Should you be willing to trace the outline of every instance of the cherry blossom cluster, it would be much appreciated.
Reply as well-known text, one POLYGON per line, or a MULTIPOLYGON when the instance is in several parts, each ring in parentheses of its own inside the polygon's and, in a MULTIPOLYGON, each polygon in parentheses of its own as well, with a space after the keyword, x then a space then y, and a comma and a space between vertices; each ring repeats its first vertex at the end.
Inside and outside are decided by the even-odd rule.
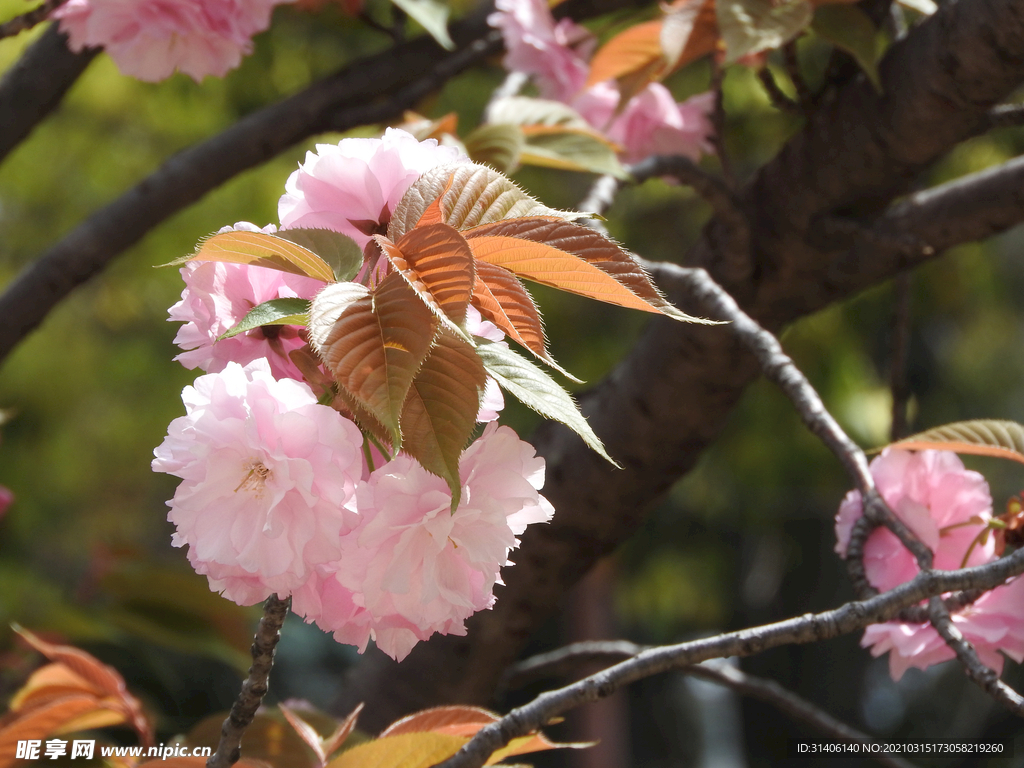
MULTIPOLYGON (((988 563, 998 556, 995 536, 989 534, 993 517, 989 485, 979 473, 967 470, 955 452, 926 450, 915 453, 890 447, 871 463, 871 471, 879 491, 891 509, 934 554, 934 568, 948 570, 988 563)), ((1024 602, 1024 578, 1017 578, 980 596, 976 601, 952 613, 953 622, 989 667, 1001 672, 1004 654, 1018 662, 1024 661, 1024 619, 1019 608, 1024 602)), ((888 652, 891 677, 897 680, 911 667, 922 669, 955 656, 931 624, 894 621, 868 626, 861 643, 876 657, 888 652)), ((920 571, 913 556, 888 529, 878 528, 871 533, 864 545, 864 568, 870 584, 885 592, 913 578, 920 571)), ((853 526, 863 513, 861 493, 852 490, 843 500, 836 518, 837 552, 845 558, 853 526)))
MULTIPOLYGON (((172 421, 165 441, 156 449, 152 468, 181 478, 167 516, 176 526, 172 544, 188 548, 188 560, 216 591, 244 606, 274 595, 292 595, 294 611, 363 650, 370 639, 397 660, 433 633, 463 634, 465 618, 494 604, 493 588, 527 524, 549 521, 554 509, 539 492, 544 483, 544 461, 509 428, 493 423, 504 403, 493 381, 481 395, 478 421, 489 423, 460 459, 461 500, 453 512, 450 487, 407 455, 384 457, 345 415, 319 401, 291 355, 305 346, 304 331, 297 326, 268 326, 219 341, 254 306, 276 298, 313 298, 325 283, 262 267, 213 261, 189 263, 180 271, 186 284, 181 300, 170 309, 170 319, 184 323, 174 340, 184 351, 175 359, 206 372, 182 392, 187 415, 172 421)), ((288 180, 280 205, 281 227, 319 227, 341 232, 366 245, 370 233, 385 226, 397 202, 418 176, 433 167, 462 160, 455 150, 390 129, 381 139, 345 139, 337 145, 321 145, 288 180)), ((500 343, 504 334, 470 307, 468 332, 500 343)), ((258 230, 253 224, 240 223, 229 229, 258 230)))
POLYGON ((488 17, 489 23, 502 32, 507 52, 503 63, 508 70, 532 76, 542 98, 562 102, 572 107, 593 127, 623 148, 622 157, 627 162, 637 162, 650 155, 677 154, 697 160, 701 154, 713 151, 708 138, 714 132, 709 117, 715 98, 709 91, 678 104, 665 85, 653 81, 631 97, 625 105, 620 104, 620 92, 613 79, 588 86, 588 59, 594 48, 593 38, 587 30, 567 18, 555 22, 546 0, 496 0, 497 12, 488 17))
POLYGON ((60 20, 60 30, 68 35, 71 50, 79 51, 87 47, 103 47, 122 73, 144 81, 155 82, 167 78, 177 70, 189 75, 198 82, 208 75, 222 77, 252 51, 252 37, 268 28, 274 6, 295 0, 70 0, 54 12, 53 17, 60 20))

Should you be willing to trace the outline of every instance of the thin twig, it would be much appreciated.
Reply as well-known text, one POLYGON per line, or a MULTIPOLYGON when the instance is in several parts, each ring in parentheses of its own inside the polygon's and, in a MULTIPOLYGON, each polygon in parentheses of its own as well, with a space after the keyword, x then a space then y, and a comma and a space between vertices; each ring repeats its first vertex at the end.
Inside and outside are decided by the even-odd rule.
POLYGON ((818 614, 809 614, 779 622, 670 646, 653 648, 568 686, 543 693, 531 702, 513 710, 500 720, 482 729, 453 757, 440 764, 441 768, 480 768, 493 752, 513 739, 533 732, 563 712, 607 696, 625 685, 671 669, 679 669, 711 659, 732 656, 746 657, 782 645, 811 643, 843 635, 892 618, 902 609, 939 594, 960 589, 993 588, 1024 571, 1024 548, 1007 557, 985 565, 953 571, 922 571, 911 580, 884 594, 818 614))
POLYGON ((969 678, 985 691, 990 696, 1007 709, 1020 717, 1024 717, 1024 698, 1010 687, 1001 681, 998 674, 982 662, 973 647, 954 624, 948 611, 939 597, 933 596, 929 601, 929 616, 931 623, 946 643, 955 653, 969 678))
MULTIPOLYGON (((705 662, 685 669, 686 673, 723 685, 738 693, 766 702, 798 721, 808 724, 826 736, 837 741, 862 744, 877 744, 876 740, 841 721, 819 707, 772 680, 750 675, 730 664, 705 662)), ((913 768, 913 764, 901 758, 878 753, 869 753, 870 757, 889 768, 913 768)))
POLYGON ((813 107, 814 96, 804 79, 800 65, 795 40, 784 44, 782 51, 787 73, 794 87, 796 95, 796 102, 800 109, 805 112, 813 107))
POLYGON ((280 638, 280 631, 288 612, 291 600, 272 595, 264 604, 264 614, 259 623, 251 649, 253 664, 227 719, 223 722, 220 740, 216 750, 206 763, 207 768, 228 768, 239 760, 241 753, 241 738, 251 723, 268 689, 268 680, 273 664, 275 648, 280 638))
MULTIPOLYGON (((875 743, 871 737, 851 727, 774 681, 747 674, 730 664, 710 661, 682 668, 683 673, 713 682, 770 704, 794 718, 810 725, 825 735, 837 740, 854 743, 875 743)), ((528 658, 511 666, 504 675, 502 690, 514 690, 540 679, 568 676, 596 662, 603 662, 609 665, 637 655, 651 648, 623 640, 613 641, 583 641, 528 658)), ((891 768, 911 768, 911 764, 898 758, 878 755, 875 759, 891 768)))
POLYGON ((800 104, 785 93, 778 84, 772 72, 767 65, 758 70, 758 77, 768 96, 770 101, 779 111, 796 114, 802 114, 803 110, 800 104))
POLYGON ((0 39, 13 36, 30 29, 48 19, 53 12, 68 0, 45 0, 41 5, 31 10, 0 24, 0 39))
POLYGON ((907 368, 910 342, 912 278, 910 273, 903 273, 894 280, 894 307, 892 325, 892 340, 890 370, 890 390, 892 399, 890 441, 895 442, 908 434, 908 406, 911 393, 909 386, 907 368))
POLYGON ((930 568, 932 553, 887 506, 877 490, 864 453, 849 437, 828 411, 812 386, 784 351, 776 338, 740 309, 735 300, 716 283, 704 269, 686 268, 666 262, 644 262, 649 272, 661 280, 668 280, 686 287, 711 318, 728 321, 732 331, 756 357, 766 377, 778 385, 791 401, 807 427, 829 448, 842 464, 864 500, 864 515, 871 522, 886 525, 920 561, 926 561, 930 568))
POLYGON ((717 63, 712 62, 711 89, 714 94, 714 103, 711 118, 713 133, 711 140, 719 160, 723 176, 727 183, 732 187, 736 186, 736 178, 725 145, 725 131, 724 86, 725 69, 717 63))

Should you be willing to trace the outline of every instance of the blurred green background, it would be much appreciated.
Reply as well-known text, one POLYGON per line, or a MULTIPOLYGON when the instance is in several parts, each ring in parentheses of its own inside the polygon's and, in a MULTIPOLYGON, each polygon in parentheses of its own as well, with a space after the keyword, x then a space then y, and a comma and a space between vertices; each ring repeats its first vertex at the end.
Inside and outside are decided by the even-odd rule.
MULTIPOLYGON (((255 614, 214 596, 171 545, 165 502, 173 494, 175 479, 150 472, 149 463, 171 420, 183 413, 179 391, 196 377, 173 361, 175 328, 165 317, 183 287, 175 269, 153 269, 190 251, 199 238, 233 221, 277 222, 276 201, 311 141, 230 182, 162 225, 61 305, 0 369, 0 407, 11 414, 0 443, 0 480, 17 498, 0 523, 0 649, 11 649, 10 622, 84 646, 122 670, 171 734, 232 701, 246 659, 255 614)), ((724 435, 617 556, 610 598, 617 634, 640 642, 668 642, 831 606, 851 596, 832 546, 831 518, 848 486, 841 469, 772 386, 759 382, 748 391, 724 435)), ((226 78, 197 84, 180 74, 153 86, 122 77, 107 57, 98 57, 55 113, 0 167, 0 281, 5 282, 76 224, 148 174, 170 155, 358 57, 385 48, 388 39, 331 8, 313 16, 279 7, 271 30, 257 38, 256 53, 226 78)), ((980 416, 1024 420, 1024 234, 1017 229, 989 242, 959 248, 915 273, 909 371, 914 429, 980 416)), ((852 723, 888 737, 942 733, 968 710, 974 734, 1019 731, 947 666, 926 674, 911 670, 899 686, 847 638, 812 648, 784 649, 743 663, 745 668, 771 674, 852 723)), ((844 427, 865 447, 887 441, 893 289, 884 285, 795 325, 782 340, 844 427)), ((538 289, 555 357, 569 370, 591 382, 599 381, 629 347, 646 322, 637 314, 538 289)), ((710 212, 690 190, 654 181, 622 193, 608 215, 611 234, 649 259, 680 260, 710 212)), ((752 73, 737 66, 727 73, 727 147, 742 179, 770 158, 800 122, 773 110, 752 73)), ((305 697, 329 708, 337 676, 355 654, 294 619, 285 632, 276 695, 305 697)), ((685 726, 669 739, 660 728, 670 683, 649 680, 631 694, 638 765, 674 765, 698 758, 685 726)), ((419 110, 432 117, 456 110, 463 132, 473 127, 502 73, 496 61, 458 77, 419 110)), ((924 187, 987 167, 1021 153, 1024 134, 1009 129, 963 144, 920 180, 924 187)), ((570 208, 585 195, 593 176, 524 169, 516 179, 547 204, 570 208)), ((997 511, 1024 483, 1021 467, 993 461, 973 461, 992 482, 997 511)), ((780 717, 746 702, 743 717, 748 746, 769 738, 780 717)), ((680 99, 707 88, 709 68, 698 62, 668 83, 680 99)), ((24 677, 24 658, 9 651, 0 678, 4 699, 24 677)), ((813 39, 801 42, 801 56, 811 76, 822 67, 827 50, 813 39)), ((10 66, 35 34, 0 41, 0 70, 10 66)), ((504 419, 526 436, 535 424, 533 414, 510 404, 504 419)), ((23 11, 22 0, 0 0, 0 19, 23 11)), ((537 643, 559 642, 555 622, 537 643)), ((750 764, 771 764, 751 748, 750 764)))

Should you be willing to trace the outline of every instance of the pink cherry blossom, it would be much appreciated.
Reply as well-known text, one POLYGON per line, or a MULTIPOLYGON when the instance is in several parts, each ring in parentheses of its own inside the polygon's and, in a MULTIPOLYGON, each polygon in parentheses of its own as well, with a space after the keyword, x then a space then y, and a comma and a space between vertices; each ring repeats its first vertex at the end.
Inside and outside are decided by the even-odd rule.
POLYGON ((714 131, 709 116, 713 107, 714 95, 709 92, 695 96, 682 103, 676 103, 670 92, 661 83, 651 83, 631 98, 624 109, 618 112, 619 92, 611 80, 593 86, 579 94, 573 101, 574 108, 592 125, 623 148, 622 157, 626 162, 637 162, 651 155, 666 154, 680 154, 697 161, 701 154, 712 152, 709 138, 714 131))
POLYGON ((0 485, 0 519, 4 516, 8 509, 14 501, 15 497, 12 491, 8 488, 6 486, 0 485))
MULTIPOLYGON (((950 451, 925 450, 916 453, 890 448, 871 462, 871 471, 879 491, 895 514, 933 551, 935 568, 947 570, 960 568, 972 542, 991 517, 992 500, 987 483, 979 473, 965 469, 959 457, 950 451)), ((868 537, 864 550, 864 560, 867 577, 876 588, 885 591, 913 578, 919 570, 913 557, 886 528, 878 528, 868 537)), ((844 557, 853 525, 862 514, 860 492, 852 491, 844 499, 836 519, 837 552, 844 557)), ((994 540, 990 536, 985 544, 975 546, 966 564, 977 565, 990 561, 994 555, 994 540)))
MULTIPOLYGON (((953 623, 974 647, 983 663, 1001 674, 1004 654, 1019 663, 1024 661, 1024 612, 1020 609, 1024 604, 1024 578, 1018 578, 985 594, 972 604, 952 614, 953 623)), ((869 626, 866 630, 861 642, 862 647, 869 647, 873 656, 877 657, 888 652, 890 673, 894 680, 899 680, 910 667, 922 669, 940 662, 952 659, 956 656, 930 624, 914 624, 902 622, 888 622, 869 626)))
POLYGON ((177 69, 199 82, 207 75, 221 77, 240 64, 241 58, 252 51, 252 36, 268 28, 273 6, 293 0, 70 0, 52 15, 60 21, 61 31, 68 34, 71 48, 77 52, 86 47, 103 47, 125 75, 152 82, 167 78, 177 69))
POLYGON ((168 518, 178 528, 172 539, 173 546, 188 546, 188 558, 197 572, 207 575, 212 589, 241 605, 253 604, 274 593, 285 595, 309 581, 316 566, 339 559, 341 536, 355 527, 359 517, 349 508, 360 473, 362 436, 356 426, 328 406, 318 405, 310 387, 299 381, 274 379, 265 360, 257 360, 245 367, 229 362, 221 372, 202 376, 182 393, 187 415, 174 420, 163 443, 155 450, 154 471, 170 473, 182 479, 171 502, 168 518))
POLYGON ((488 17, 489 24, 502 32, 506 49, 504 65, 507 70, 533 75, 543 98, 567 102, 584 87, 588 74, 588 66, 577 46, 587 47, 591 37, 588 31, 566 18, 556 23, 545 0, 496 0, 497 12, 488 17))
POLYGON ((283 228, 326 228, 349 235, 363 248, 374 232, 383 232, 395 207, 413 182, 426 171, 437 166, 469 160, 455 148, 439 145, 434 138, 421 142, 405 131, 389 128, 381 139, 365 138, 344 139, 337 145, 319 144, 316 153, 307 153, 305 163, 286 180, 286 193, 279 201, 279 217, 283 228))
MULTIPOLYGON (((230 362, 245 364, 257 359, 266 358, 274 375, 279 378, 302 379, 301 373, 289 357, 289 353, 305 345, 298 326, 278 326, 250 331, 221 341, 216 340, 237 324, 255 306, 271 299, 284 298, 311 299, 324 287, 324 283, 316 279, 268 268, 234 263, 191 261, 180 270, 186 285, 179 301, 169 309, 169 320, 184 322, 173 341, 185 351, 174 358, 187 368, 199 368, 210 373, 220 372, 230 362)), ((241 223, 234 229, 246 229, 241 223)))
MULTIPOLYGON (((935 568, 948 570, 990 562, 995 556, 994 538, 990 536, 984 544, 972 544, 991 518, 992 501, 987 483, 979 473, 965 469, 957 454, 947 451, 927 450, 915 453, 890 447, 871 463, 870 469, 879 491, 892 510, 934 553, 935 568)), ((1024 616, 1019 608, 1024 602, 1024 580, 1019 579, 989 592, 970 605, 952 613, 952 621, 977 650, 982 661, 999 672, 1004 662, 998 650, 1018 661, 1024 660, 1024 616)), ((890 673, 897 681, 909 667, 924 668, 955 656, 931 625, 893 621, 869 626, 861 642, 876 657, 888 652, 890 673)), ((864 565, 869 582, 879 590, 886 591, 913 578, 920 571, 914 559, 891 532, 880 528, 872 532, 864 545, 864 565)), ((863 515, 861 495, 855 490, 846 495, 836 516, 837 552, 845 558, 854 523, 863 515)))
POLYGON ((341 557, 333 564, 318 568, 317 586, 297 592, 297 608, 343 642, 351 642, 363 649, 371 637, 383 651, 400 660, 419 642, 434 633, 465 634, 464 619, 494 604, 493 586, 499 582, 499 570, 528 524, 549 521, 554 509, 537 491, 543 486, 544 462, 511 429, 490 424, 462 456, 460 467, 463 489, 459 507, 451 513, 451 494, 444 481, 426 471, 415 459, 401 455, 376 470, 356 490, 356 506, 360 515, 358 527, 341 538, 341 557))

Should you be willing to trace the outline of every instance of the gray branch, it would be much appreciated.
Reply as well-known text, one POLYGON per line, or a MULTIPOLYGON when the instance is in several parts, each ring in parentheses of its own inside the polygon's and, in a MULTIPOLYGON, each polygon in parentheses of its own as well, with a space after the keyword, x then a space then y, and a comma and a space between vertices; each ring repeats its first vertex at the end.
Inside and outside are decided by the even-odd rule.
POLYGON ((904 608, 947 591, 995 587, 1024 571, 1024 548, 1009 557, 981 566, 954 571, 922 571, 912 580, 890 591, 863 601, 852 602, 836 609, 675 645, 656 647, 565 687, 543 693, 526 705, 514 709, 500 720, 482 729, 453 757, 440 764, 440 768, 480 768, 493 752, 513 739, 535 731, 563 712, 607 696, 626 685, 672 669, 680 669, 711 659, 732 656, 746 657, 783 645, 817 642, 853 632, 893 618, 904 608))
MULTIPOLYGON (((823 734, 839 741, 865 744, 874 743, 874 739, 833 717, 816 705, 806 700, 774 681, 750 675, 728 664, 711 664, 706 662, 681 669, 683 673, 714 682, 737 692, 768 703, 797 720, 808 724, 823 734)), ((651 648, 622 640, 616 641, 583 641, 525 659, 508 669, 504 680, 506 689, 515 689, 540 679, 551 677, 564 677, 596 662, 610 664, 636 656, 651 648)), ((891 768, 911 768, 911 763, 895 757, 876 755, 874 759, 891 768)))

